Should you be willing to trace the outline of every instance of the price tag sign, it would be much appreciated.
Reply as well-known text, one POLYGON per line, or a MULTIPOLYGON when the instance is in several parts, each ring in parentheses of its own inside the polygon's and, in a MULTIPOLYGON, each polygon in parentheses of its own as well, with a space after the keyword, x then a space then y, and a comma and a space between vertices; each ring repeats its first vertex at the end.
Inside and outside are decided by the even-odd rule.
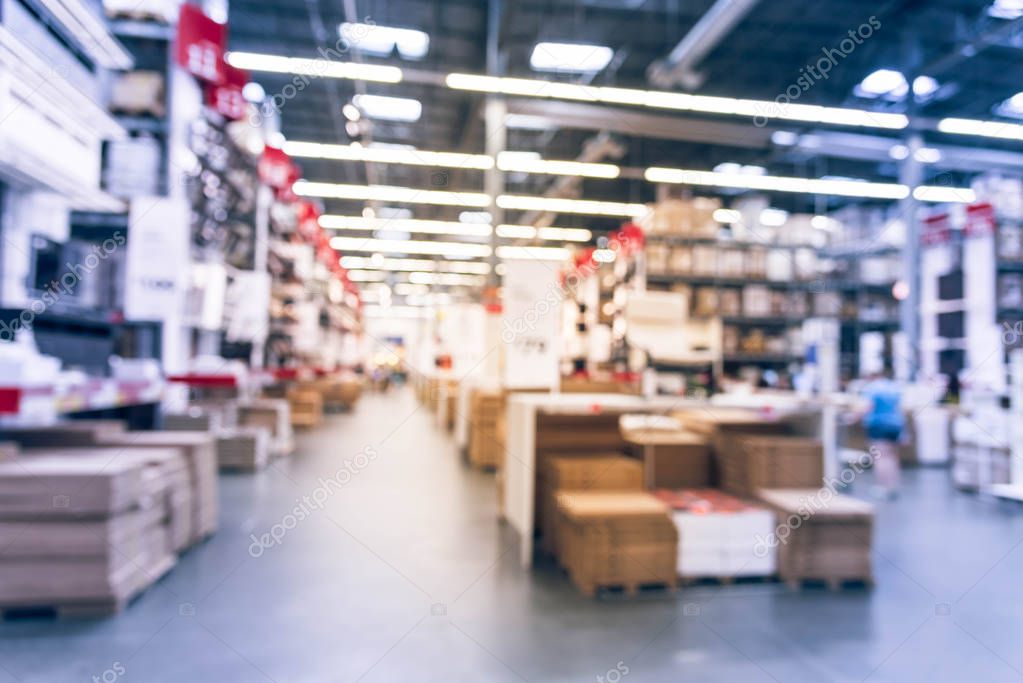
POLYGON ((180 13, 176 39, 175 56, 177 63, 199 79, 216 84, 224 83, 226 64, 223 59, 227 35, 227 27, 209 18, 195 5, 183 4, 180 9, 180 13))

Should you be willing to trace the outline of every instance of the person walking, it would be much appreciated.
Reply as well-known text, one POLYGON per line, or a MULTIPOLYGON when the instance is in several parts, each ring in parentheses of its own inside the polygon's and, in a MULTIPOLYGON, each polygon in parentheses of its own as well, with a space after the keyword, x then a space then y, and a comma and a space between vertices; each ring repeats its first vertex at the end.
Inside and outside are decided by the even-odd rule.
POLYGON ((871 406, 862 420, 870 442, 870 447, 874 462, 875 484, 878 492, 882 497, 893 498, 897 496, 900 480, 900 467, 898 447, 906 423, 901 408, 901 390, 899 385, 891 379, 891 369, 886 367, 884 372, 875 374, 864 388, 863 392, 871 406))

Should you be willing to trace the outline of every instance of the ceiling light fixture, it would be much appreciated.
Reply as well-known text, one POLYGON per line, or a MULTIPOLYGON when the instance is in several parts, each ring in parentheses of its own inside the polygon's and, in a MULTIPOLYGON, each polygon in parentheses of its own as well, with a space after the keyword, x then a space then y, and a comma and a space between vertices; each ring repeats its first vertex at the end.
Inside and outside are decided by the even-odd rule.
POLYGON ((502 195, 497 198, 497 205, 501 208, 505 209, 529 211, 541 211, 559 213, 570 213, 635 218, 646 214, 649 210, 645 204, 557 198, 510 195, 502 195))
POLYGON ((557 175, 566 175, 610 179, 617 178, 620 174, 620 168, 614 164, 548 160, 513 152, 503 152, 498 155, 497 165, 500 170, 514 172, 557 175))
POLYGON ((484 193, 439 191, 381 185, 367 186, 340 184, 299 180, 293 184, 293 190, 298 196, 385 202, 458 206, 474 208, 484 208, 490 206, 490 197, 484 193))
POLYGON ((442 234, 447 235, 472 236, 489 236, 492 232, 491 226, 482 224, 469 224, 458 222, 413 219, 409 218, 372 218, 326 214, 319 217, 319 225, 325 229, 351 231, 372 231, 376 230, 403 231, 410 233, 442 234))
POLYGON ((548 42, 540 42, 535 45, 530 58, 531 68, 538 71, 546 71, 580 73, 596 73, 604 69, 610 62, 615 52, 610 47, 591 44, 579 44, 548 42))
POLYGON ((586 229, 576 228, 545 227, 537 228, 532 226, 503 224, 496 227, 496 232, 499 237, 511 239, 540 239, 549 241, 589 242, 592 238, 592 232, 586 229))
POLYGON ((415 149, 354 145, 347 145, 294 141, 289 141, 283 149, 289 156, 346 161, 357 161, 457 168, 466 168, 484 170, 494 167, 494 159, 485 155, 424 151, 415 149))
POLYGON ((465 258, 486 257, 492 253, 490 247, 486 245, 458 242, 423 241, 413 240, 391 240, 370 238, 348 237, 337 236, 330 239, 330 246, 342 252, 354 251, 359 252, 377 252, 395 254, 419 254, 443 256, 449 258, 465 258))
POLYGON ((366 94, 354 95, 353 102, 366 117, 373 119, 402 122, 414 122, 419 120, 422 114, 422 103, 416 99, 366 94))
POLYGON ((908 195, 908 189, 903 185, 888 183, 878 183, 849 179, 815 179, 765 175, 759 176, 732 172, 728 173, 652 167, 645 170, 644 176, 649 182, 736 188, 755 190, 885 199, 902 199, 908 195))
POLYGON ((326 59, 313 59, 281 56, 257 53, 231 51, 225 55, 226 61, 232 66, 244 70, 277 73, 288 73, 306 76, 390 83, 400 83, 403 76, 401 68, 390 66, 348 62, 338 62, 326 59))
POLYGON ((946 133, 1015 140, 1023 140, 1023 125, 1019 124, 997 121, 991 121, 956 118, 941 119, 938 124, 938 130, 946 133))
POLYGON ((445 80, 447 86, 454 89, 528 97, 574 100, 726 115, 775 119, 871 128, 902 129, 908 126, 908 117, 902 114, 836 107, 792 103, 780 108, 773 101, 704 96, 680 93, 564 83, 535 79, 500 77, 460 73, 450 73, 445 80))
POLYGON ((339 35, 358 51, 375 56, 388 57, 396 49, 401 57, 412 60, 419 60, 424 58, 428 52, 430 43, 429 34, 419 30, 386 26, 377 24, 351 23, 346 22, 339 25, 339 35))
POLYGON ((545 261, 565 261, 570 257, 571 253, 568 249, 555 247, 511 246, 498 246, 496 253, 499 259, 505 259, 536 260, 545 261))
POLYGON ((339 264, 348 269, 376 270, 395 271, 432 271, 485 275, 491 271, 490 264, 485 262, 459 261, 443 261, 428 259, 400 258, 386 258, 376 253, 374 257, 354 256, 342 256, 339 264))

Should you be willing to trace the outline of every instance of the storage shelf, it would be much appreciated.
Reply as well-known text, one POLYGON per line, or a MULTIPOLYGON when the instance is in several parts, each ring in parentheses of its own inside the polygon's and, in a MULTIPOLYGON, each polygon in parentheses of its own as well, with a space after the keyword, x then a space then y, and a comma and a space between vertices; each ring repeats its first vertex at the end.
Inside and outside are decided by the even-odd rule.
POLYGON ((116 37, 139 38, 154 40, 171 41, 174 36, 174 27, 155 22, 130 19, 114 19, 109 22, 111 31, 116 37))
POLYGON ((787 364, 793 362, 799 362, 803 360, 803 356, 795 354, 740 354, 724 354, 723 359, 724 363, 747 363, 756 364, 760 363, 767 364, 787 364))

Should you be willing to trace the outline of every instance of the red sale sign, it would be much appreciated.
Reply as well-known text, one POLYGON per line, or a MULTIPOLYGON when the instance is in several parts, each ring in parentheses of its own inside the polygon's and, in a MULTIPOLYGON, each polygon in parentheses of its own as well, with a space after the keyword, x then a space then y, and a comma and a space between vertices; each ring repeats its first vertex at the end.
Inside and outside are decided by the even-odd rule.
POLYGON ((279 198, 290 192, 291 185, 300 177, 300 171, 287 154, 278 148, 267 145, 259 162, 258 171, 261 181, 273 188, 276 192, 279 198))
POLYGON ((248 106, 243 96, 243 89, 248 81, 248 73, 224 63, 222 67, 224 74, 224 82, 219 84, 208 84, 206 88, 206 97, 208 105, 227 118, 237 120, 244 118, 248 106))
POLYGON ((175 50, 176 62, 199 79, 216 84, 224 82, 225 76, 224 69, 226 65, 223 58, 227 40, 227 27, 209 18, 197 7, 187 4, 182 4, 180 11, 175 50))

